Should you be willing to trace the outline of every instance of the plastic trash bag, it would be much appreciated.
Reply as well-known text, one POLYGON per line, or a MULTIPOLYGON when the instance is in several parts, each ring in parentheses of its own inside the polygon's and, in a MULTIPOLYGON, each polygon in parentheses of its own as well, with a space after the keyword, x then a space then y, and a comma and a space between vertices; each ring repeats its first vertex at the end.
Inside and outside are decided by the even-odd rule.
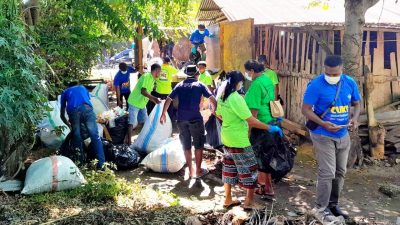
POLYGON ((216 117, 215 115, 211 115, 205 125, 206 135, 206 142, 215 149, 221 148, 223 145, 221 141, 221 125, 219 121, 216 117))
POLYGON ((25 181, 24 187, 21 193, 26 195, 38 193, 59 191, 71 189, 75 188, 80 186, 86 182, 82 174, 78 168, 69 158, 62 156, 52 156, 50 157, 43 158, 32 163, 32 165, 28 168, 25 181))
POLYGON ((114 120, 115 122, 115 126, 112 128, 109 127, 111 126, 108 126, 108 130, 112 140, 113 145, 114 144, 123 144, 128 131, 128 116, 123 116, 114 120))
POLYGON ((105 140, 103 140, 103 144, 105 152, 106 161, 114 163, 117 167, 118 170, 123 170, 135 168, 138 166, 141 158, 139 153, 132 149, 127 145, 124 144, 120 145, 114 145, 111 143, 105 140))
POLYGON ((173 173, 177 172, 182 169, 186 162, 182 146, 179 140, 174 140, 170 139, 158 149, 152 152, 145 157, 141 163, 141 164, 155 172, 166 173, 173 173))
POLYGON ((140 153, 147 154, 159 148, 165 141, 167 139, 172 136, 172 123, 167 113, 166 116, 166 122, 163 124, 160 123, 160 119, 165 101, 160 102, 162 103, 156 105, 153 110, 150 114, 141 131, 138 137, 133 144, 132 148, 136 150, 140 153))
POLYGON ((277 182, 279 181, 290 172, 294 165, 294 159, 296 155, 297 151, 295 147, 284 137, 281 137, 277 134, 271 134, 266 131, 256 137, 251 140, 253 149, 259 162, 260 166, 266 169, 271 175, 274 181, 277 182))

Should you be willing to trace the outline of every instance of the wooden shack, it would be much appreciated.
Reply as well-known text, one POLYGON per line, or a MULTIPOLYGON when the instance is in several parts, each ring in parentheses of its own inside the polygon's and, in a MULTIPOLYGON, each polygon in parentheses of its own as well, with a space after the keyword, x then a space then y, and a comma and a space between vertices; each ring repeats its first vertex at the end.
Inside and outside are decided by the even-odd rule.
MULTIPOLYGON (((237 0, 202 0, 198 16, 199 21, 205 23, 217 35, 217 39, 211 39, 207 41, 209 51, 208 60, 210 65, 227 70, 236 69, 243 70, 243 63, 250 58, 256 59, 258 55, 265 54, 270 59, 271 67, 277 71, 280 77, 280 94, 286 103, 285 107, 287 119, 300 124, 304 124, 304 118, 301 113, 302 97, 308 82, 323 71, 323 62, 328 50, 335 54, 341 54, 341 46, 343 41, 345 13, 343 0, 330 1, 328 8, 309 6, 310 0, 253 0, 249 1, 237 0)), ((400 98, 400 3, 382 0, 367 11, 362 50, 363 59, 361 63, 369 67, 376 81, 373 96, 375 108, 382 107, 400 98)), ((363 78, 356 77, 362 93, 363 78)))

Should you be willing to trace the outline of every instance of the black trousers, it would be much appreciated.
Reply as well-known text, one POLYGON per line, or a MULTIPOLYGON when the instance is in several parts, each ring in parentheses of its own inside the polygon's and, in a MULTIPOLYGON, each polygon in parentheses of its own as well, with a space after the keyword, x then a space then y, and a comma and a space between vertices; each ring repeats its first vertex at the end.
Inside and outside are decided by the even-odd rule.
POLYGON ((126 111, 128 111, 128 107, 129 107, 128 103, 128 99, 131 93, 132 92, 126 92, 128 93, 120 94, 120 99, 119 99, 123 107, 123 100, 125 97, 126 107, 126 111))

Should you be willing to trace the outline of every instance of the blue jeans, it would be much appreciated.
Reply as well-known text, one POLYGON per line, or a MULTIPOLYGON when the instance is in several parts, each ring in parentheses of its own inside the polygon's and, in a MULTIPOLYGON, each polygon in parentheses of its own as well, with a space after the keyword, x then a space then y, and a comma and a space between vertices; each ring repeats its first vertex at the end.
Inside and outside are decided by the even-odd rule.
POLYGON ((82 125, 86 126, 91 142, 94 151, 98 160, 98 167, 102 167, 105 161, 103 146, 100 138, 98 133, 98 129, 96 121, 96 116, 91 106, 84 104, 77 108, 72 111, 68 113, 69 118, 72 128, 72 139, 73 137, 72 143, 75 149, 80 149, 81 160, 84 154, 83 149, 83 141, 81 135, 81 131, 80 127, 82 123, 82 125))

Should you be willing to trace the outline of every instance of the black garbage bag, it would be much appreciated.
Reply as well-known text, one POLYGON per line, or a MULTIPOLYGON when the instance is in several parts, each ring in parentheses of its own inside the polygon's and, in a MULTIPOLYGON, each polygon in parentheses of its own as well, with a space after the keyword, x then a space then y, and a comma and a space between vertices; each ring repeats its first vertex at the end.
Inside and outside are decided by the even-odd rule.
POLYGON ((138 166, 141 158, 139 153, 131 148, 127 145, 125 144, 119 145, 115 145, 107 141, 103 140, 103 145, 105 153, 105 157, 107 162, 111 162, 115 164, 116 165, 118 170, 123 170, 135 168, 138 166))
POLYGON ((279 181, 290 172, 294 165, 294 159, 297 153, 297 149, 284 137, 281 137, 277 134, 271 134, 266 131, 257 130, 258 134, 255 136, 252 130, 251 140, 253 149, 259 162, 259 166, 266 172, 270 173, 274 181, 277 182, 279 181))
POLYGON ((66 137, 64 141, 59 150, 60 155, 70 158, 73 162, 76 162, 83 163, 87 161, 87 156, 86 152, 87 148, 85 147, 84 143, 82 143, 83 149, 81 150, 78 148, 74 148, 72 141, 72 132, 70 132, 66 137))
POLYGON ((123 144, 128 131, 128 116, 123 116, 116 119, 115 120, 115 127, 111 128, 108 125, 107 128, 108 130, 112 139, 112 143, 116 145, 121 144, 123 144))
POLYGON ((216 117, 215 115, 211 115, 205 125, 206 133, 206 142, 215 149, 218 149, 222 147, 223 145, 221 141, 221 126, 220 122, 216 117))

